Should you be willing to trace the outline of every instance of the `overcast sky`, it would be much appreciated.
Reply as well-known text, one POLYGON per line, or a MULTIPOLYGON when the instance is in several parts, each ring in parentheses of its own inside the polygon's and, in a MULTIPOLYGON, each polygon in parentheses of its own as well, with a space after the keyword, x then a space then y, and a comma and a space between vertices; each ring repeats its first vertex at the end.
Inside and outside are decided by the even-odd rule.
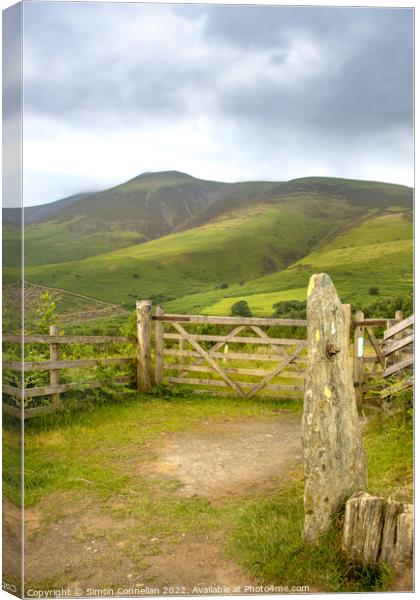
POLYGON ((112 186, 145 171, 180 170, 201 178, 227 181, 264 179, 282 180, 311 175, 325 175, 413 184, 413 65, 412 10, 404 9, 265 7, 261 6, 161 5, 34 2, 25 4, 24 13, 24 107, 24 192, 26 205, 48 202, 73 193, 112 186))

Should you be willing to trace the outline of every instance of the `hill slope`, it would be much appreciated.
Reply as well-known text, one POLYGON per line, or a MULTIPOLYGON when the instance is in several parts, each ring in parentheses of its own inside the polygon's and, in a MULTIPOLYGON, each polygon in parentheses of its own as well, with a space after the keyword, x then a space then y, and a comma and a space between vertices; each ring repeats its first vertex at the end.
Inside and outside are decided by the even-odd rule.
MULTIPOLYGON (((66 197, 56 201, 41 205, 25 207, 24 212, 24 220, 27 225, 34 223, 52 219, 57 212, 66 207, 79 201, 83 201, 93 194, 93 192, 85 192, 66 197)), ((3 208, 2 215, 3 225, 16 225, 20 222, 21 216, 21 208, 3 208)))
MULTIPOLYGON (((280 291, 289 297, 303 298, 309 275, 315 271, 326 270, 331 274, 345 300, 360 300, 369 294, 369 286, 379 286, 381 294, 396 295, 409 289, 412 284, 411 262, 412 258, 412 190, 403 186, 390 186, 381 183, 319 178, 309 178, 285 183, 254 182, 239 184, 216 184, 203 200, 203 206, 186 220, 179 219, 178 231, 144 243, 129 245, 130 239, 124 240, 125 248, 94 255, 94 234, 84 234, 90 242, 92 254, 81 260, 69 260, 64 241, 62 247, 63 261, 42 265, 33 261, 26 271, 27 278, 33 282, 83 293, 111 302, 133 307, 136 299, 149 297, 169 310, 183 312, 216 312, 226 314, 236 298, 253 298, 253 302, 258 301, 258 314, 270 314, 280 291)), ((140 182, 132 183, 138 189, 143 189, 147 178, 149 204, 162 197, 162 181, 166 178, 165 193, 169 193, 172 174, 140 176, 140 182), (151 191, 152 181, 156 182, 156 195, 151 191)), ((77 224, 76 211, 83 209, 86 218, 92 208, 90 196, 87 200, 89 208, 73 205, 63 210, 56 227, 66 228, 70 222, 63 218, 73 218, 77 224), (74 211, 65 217, 66 210, 74 211)), ((173 206, 180 206, 182 185, 208 186, 176 173, 173 206)), ((121 242, 120 233, 110 232, 121 242)), ((148 214, 145 201, 143 216, 148 214)))
POLYGON ((60 222, 73 221, 73 231, 92 232, 107 230, 119 230, 136 231, 143 234, 146 239, 153 239, 172 232, 175 228, 217 197, 217 193, 230 184, 200 180, 186 174, 174 171, 158 173, 144 173, 122 184, 99 193, 64 208, 55 215, 55 219, 60 222))

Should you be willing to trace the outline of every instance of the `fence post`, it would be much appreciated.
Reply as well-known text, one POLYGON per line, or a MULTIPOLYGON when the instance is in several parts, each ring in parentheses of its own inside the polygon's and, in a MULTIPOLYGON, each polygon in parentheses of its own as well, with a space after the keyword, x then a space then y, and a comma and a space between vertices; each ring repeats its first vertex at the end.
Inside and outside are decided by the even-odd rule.
MULTIPOLYGON (((394 353, 393 360, 392 362, 398 363, 401 359, 402 355, 402 350, 399 350, 394 353)), ((403 313, 400 309, 395 312, 395 319, 396 323, 401 322, 403 319, 403 313)), ((394 336, 394 339, 397 340, 402 339, 403 335, 403 331, 394 336)))
POLYGON ((151 334, 152 312, 152 301, 136 301, 137 333, 137 388, 141 391, 145 392, 150 390, 152 386, 151 381, 151 334))
POLYGON ((354 332, 353 357, 353 379, 356 397, 357 406, 360 408, 363 401, 363 365, 364 361, 363 357, 364 351, 364 326, 357 324, 364 321, 364 313, 360 310, 356 310, 355 317, 356 324, 354 332))
MULTIPOLYGON (((55 386, 60 384, 60 369, 51 369, 49 375, 50 382, 50 386, 55 386)), ((50 343, 50 361, 59 361, 59 344, 54 343, 50 343)), ((56 393, 51 395, 51 404, 57 407, 60 403, 60 393, 56 393)), ((57 326, 49 326, 49 336, 55 336, 59 335, 59 330, 57 326)))
MULTIPOLYGON (((164 336, 164 323, 160 321, 156 320, 155 327, 155 382, 158 386, 163 381, 164 363, 164 336)), ((156 310, 156 316, 162 316, 164 313, 164 311, 159 305, 156 310)))
POLYGON ((347 341, 348 348, 350 348, 350 344, 351 322, 351 304, 342 304, 342 306, 344 318, 345 338, 347 341))

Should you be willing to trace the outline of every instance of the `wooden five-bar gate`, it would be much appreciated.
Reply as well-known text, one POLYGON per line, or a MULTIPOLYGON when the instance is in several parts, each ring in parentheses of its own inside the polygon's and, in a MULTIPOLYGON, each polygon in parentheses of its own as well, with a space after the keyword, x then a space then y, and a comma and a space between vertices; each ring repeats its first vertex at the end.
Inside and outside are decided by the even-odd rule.
POLYGON ((302 394, 306 367, 306 330, 303 339, 274 336, 270 332, 277 328, 287 329, 296 328, 306 328, 306 320, 296 319, 224 317, 189 315, 165 315, 162 309, 158 308, 154 317, 155 325, 155 382, 191 386, 196 393, 231 394, 247 397, 264 394, 302 394), (206 328, 211 331, 203 332, 206 328))
MULTIPOLYGON (((24 344, 49 345, 49 359, 32 361, 3 360, 3 369, 17 373, 14 384, 6 381, 3 387, 3 410, 12 415, 26 418, 56 411, 63 407, 62 394, 71 390, 102 387, 105 382, 98 377, 100 370, 111 365, 120 366, 120 373, 113 374, 112 381, 127 384, 133 380, 130 371, 135 366, 138 389, 147 393, 155 384, 183 386, 194 392, 215 395, 235 395, 244 398, 254 396, 270 396, 303 397, 307 359, 306 320, 298 319, 227 317, 167 314, 158 306, 153 316, 151 301, 138 301, 137 306, 137 340, 122 336, 59 335, 57 327, 50 327, 50 335, 25 335, 24 344), (103 358, 94 353, 94 357, 69 359, 63 349, 72 344, 97 345, 107 354, 103 358), (47 383, 43 385, 27 385, 24 373, 48 372, 47 383), (49 403, 38 401, 40 397, 50 397, 49 403), (90 379, 83 378, 83 369, 88 370, 90 379), (32 399, 38 399, 36 405, 32 405, 32 399), (136 343, 136 357, 132 349, 136 343), (69 377, 70 370, 74 370, 74 375, 69 377)), ((414 316, 405 319, 399 310, 393 319, 366 319, 361 311, 357 311, 352 324, 354 328, 353 358, 354 370, 354 384, 359 407, 370 391, 384 398, 399 390, 413 385, 413 364, 414 316)), ((22 344, 21 336, 5 335, 2 342, 9 344, 22 344)))

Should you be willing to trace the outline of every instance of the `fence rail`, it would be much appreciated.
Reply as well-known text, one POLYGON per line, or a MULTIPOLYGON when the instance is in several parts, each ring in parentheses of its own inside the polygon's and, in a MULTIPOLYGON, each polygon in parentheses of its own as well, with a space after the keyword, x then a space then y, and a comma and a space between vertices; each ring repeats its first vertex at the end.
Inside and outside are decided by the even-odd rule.
MULTIPOLYGON (((306 359, 304 355, 307 344, 306 339, 281 338, 271 336, 263 329, 269 327, 306 327, 307 323, 305 319, 293 319, 230 317, 166 314, 159 306, 154 317, 146 303, 138 303, 138 321, 144 325, 145 320, 155 321, 155 382, 189 386, 196 392, 197 388, 216 394, 234 394, 244 397, 263 393, 268 394, 281 391, 302 394, 306 359), (222 335, 217 333, 203 333, 190 328, 198 325, 233 326, 231 331, 222 335)), ((147 347, 147 341, 140 346, 147 347)))
MULTIPOLYGON (((84 380, 73 382, 60 383, 60 371, 66 369, 86 369, 114 365, 134 365, 136 361, 133 356, 127 357, 122 356, 93 358, 71 359, 60 359, 60 346, 73 344, 98 345, 128 343, 134 342, 131 338, 124 336, 97 336, 75 335, 59 335, 57 326, 50 326, 50 335, 25 335, 23 341, 21 336, 7 334, 3 336, 3 343, 22 344, 22 342, 34 344, 49 345, 50 349, 50 360, 30 361, 3 360, 3 369, 19 372, 49 372, 49 385, 33 387, 25 387, 3 384, 2 388, 3 394, 20 400, 22 407, 7 404, 3 403, 3 409, 6 413, 19 418, 27 418, 53 412, 62 408, 60 394, 75 389, 93 389, 102 387, 105 382, 98 380, 84 380), (43 396, 51 396, 50 405, 23 408, 25 400, 43 396)), ((113 376, 113 381, 119 383, 128 383, 133 378, 129 375, 113 376)))
POLYGON ((381 398, 385 398, 396 392, 413 386, 412 368, 414 359, 413 354, 414 335, 413 331, 414 323, 414 314, 404 319, 401 311, 396 311, 394 319, 365 319, 362 311, 357 311, 355 316, 354 353, 354 379, 359 406, 364 399, 364 395, 372 391, 378 393, 381 398), (387 384, 386 379, 392 376, 398 376, 401 380, 392 384, 387 384), (374 327, 387 327, 382 335, 375 334, 374 327), (365 349, 365 341, 370 345, 365 349))
MULTIPOLYGON (((26 418, 58 410, 62 407, 60 395, 73 389, 100 388, 104 382, 92 379, 74 382, 59 381, 63 369, 86 369, 113 365, 122 367, 135 365, 137 373, 137 389, 148 392, 154 384, 167 383, 173 385, 188 386, 192 392, 219 395, 235 394, 242 398, 283 393, 302 396, 306 376, 307 358, 307 340, 297 338, 295 328, 305 328, 308 322, 303 319, 290 319, 167 314, 158 306, 153 317, 151 301, 139 301, 136 306, 137 318, 137 339, 126 336, 59 335, 58 327, 52 326, 48 335, 25 335, 24 340, 18 335, 3 335, 3 342, 14 344, 46 344, 50 347, 49 359, 23 362, 15 360, 3 360, 3 368, 18 372, 49 372, 49 385, 34 387, 21 387, 8 384, 3 385, 3 393, 25 404, 25 400, 42 396, 50 396, 50 405, 24 409, 6 404, 3 409, 10 414, 26 418), (99 345, 136 343, 136 353, 130 356, 68 359, 59 357, 63 346, 74 344, 99 345), (281 327, 283 337, 275 337, 273 327, 281 327), (294 332, 289 336, 283 332, 289 327, 294 332)), ((361 311, 357 311, 352 324, 354 328, 353 355, 355 389, 359 407, 367 393, 379 386, 382 397, 412 385, 414 316, 404 319, 399 310, 393 318, 365 318, 361 311), (389 385, 385 382, 392 376, 398 376, 400 380, 389 385), (383 335, 376 332, 377 327, 385 328, 383 335)), ((131 377, 124 371, 112 381, 128 383, 131 377)), ((350 306, 344 304, 348 326, 350 330, 350 306)))

